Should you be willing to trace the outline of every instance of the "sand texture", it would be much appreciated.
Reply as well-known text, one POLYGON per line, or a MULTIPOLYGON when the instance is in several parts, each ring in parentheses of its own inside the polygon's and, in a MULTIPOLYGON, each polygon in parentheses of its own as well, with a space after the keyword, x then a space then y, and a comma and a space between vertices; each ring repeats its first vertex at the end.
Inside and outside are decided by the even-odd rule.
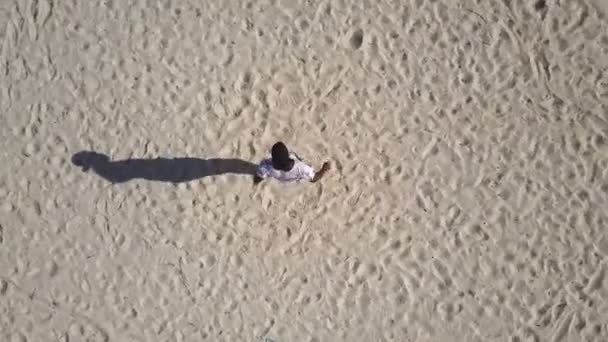
POLYGON ((608 341, 608 1, 604 0, 322 0, 174 0, 1 0, 0 11, 0 341, 259 341, 263 342, 314 341, 608 341), (250 173, 278 139, 316 167, 332 159, 332 171, 318 184, 265 181, 254 188, 250 173))

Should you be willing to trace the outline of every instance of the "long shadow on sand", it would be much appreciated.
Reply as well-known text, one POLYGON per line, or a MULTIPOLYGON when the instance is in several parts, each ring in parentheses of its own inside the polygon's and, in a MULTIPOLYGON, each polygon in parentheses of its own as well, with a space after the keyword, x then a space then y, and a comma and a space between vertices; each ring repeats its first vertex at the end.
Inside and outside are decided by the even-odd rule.
POLYGON ((256 164, 238 159, 226 159, 218 158, 208 159, 190 158, 186 157, 182 158, 131 159, 113 161, 106 155, 90 151, 82 151, 72 155, 72 164, 81 167, 83 171, 92 170, 101 177, 112 183, 120 183, 135 179, 141 179, 174 183, 187 182, 204 177, 225 174, 255 175, 256 164))

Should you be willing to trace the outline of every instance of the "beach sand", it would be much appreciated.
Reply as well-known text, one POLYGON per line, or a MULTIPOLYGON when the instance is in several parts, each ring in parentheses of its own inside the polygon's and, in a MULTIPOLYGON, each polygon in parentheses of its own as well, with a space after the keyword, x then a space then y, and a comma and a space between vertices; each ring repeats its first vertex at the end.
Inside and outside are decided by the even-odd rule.
POLYGON ((0 341, 608 341, 608 2, 575 0, 514 1, 388 0, 133 1, 9 0, 0 2, 0 341), (333 170, 318 184, 266 181, 254 188, 249 173, 279 139, 316 167, 331 159, 333 170))

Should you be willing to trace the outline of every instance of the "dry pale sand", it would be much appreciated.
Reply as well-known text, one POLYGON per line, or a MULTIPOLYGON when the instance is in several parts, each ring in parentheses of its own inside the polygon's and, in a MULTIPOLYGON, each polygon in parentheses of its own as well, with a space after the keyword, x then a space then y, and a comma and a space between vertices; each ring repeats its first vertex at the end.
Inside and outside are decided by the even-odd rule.
POLYGON ((415 0, 389 1, 306 0, 224 1, 2 0, 0 12, 0 341, 608 341, 608 4, 605 0, 487 1, 415 0), (247 172, 280 139, 317 166, 327 158, 334 161, 334 170, 319 184, 282 184, 268 180, 255 189, 247 172))

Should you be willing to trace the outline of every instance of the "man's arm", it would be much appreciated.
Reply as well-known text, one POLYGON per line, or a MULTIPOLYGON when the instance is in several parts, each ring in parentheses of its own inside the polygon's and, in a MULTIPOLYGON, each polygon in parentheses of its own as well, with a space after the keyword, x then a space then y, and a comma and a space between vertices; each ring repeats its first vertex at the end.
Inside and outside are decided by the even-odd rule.
POLYGON ((304 159, 302 158, 296 153, 292 151, 291 153, 292 153, 295 158, 302 162, 304 162, 304 159))
POLYGON ((312 182, 314 183, 320 180, 326 172, 330 170, 331 167, 329 162, 324 162, 321 168, 318 172, 315 173, 315 175, 311 181, 312 182))

